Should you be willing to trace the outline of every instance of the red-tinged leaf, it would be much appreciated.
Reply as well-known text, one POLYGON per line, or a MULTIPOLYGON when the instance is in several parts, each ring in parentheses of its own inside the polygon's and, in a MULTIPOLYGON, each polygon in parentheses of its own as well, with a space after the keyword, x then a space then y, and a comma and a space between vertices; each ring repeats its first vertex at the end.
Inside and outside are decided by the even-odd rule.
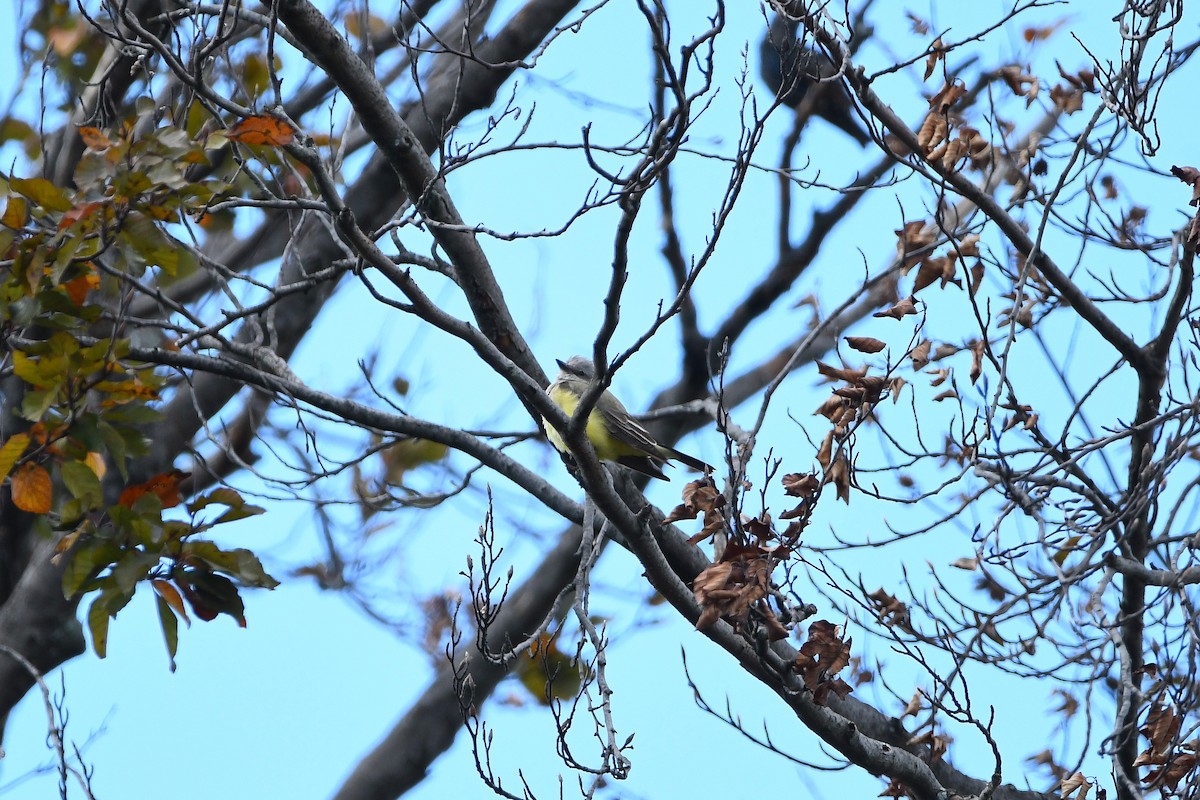
POLYGON ((226 577, 199 570, 189 570, 184 579, 190 583, 183 583, 184 593, 197 616, 207 621, 213 619, 218 613, 224 613, 234 618, 242 628, 246 627, 243 602, 234 583, 226 577), (207 616, 201 613, 201 606, 205 609, 207 616))
POLYGON ((28 446, 30 441, 30 435, 23 433, 12 435, 0 448, 0 483, 5 479, 28 446))
POLYGON ((160 579, 155 579, 150 582, 153 589, 162 601, 166 603, 174 613, 183 618, 186 624, 190 627, 190 620, 182 596, 173 584, 166 580, 160 579))
POLYGON ((181 483, 189 477, 190 473, 175 468, 153 477, 144 483, 127 487, 120 495, 118 503, 127 508, 132 508, 138 499, 147 494, 153 494, 159 498, 164 509, 176 506, 180 503, 179 488, 181 483))
POLYGON ((13 503, 22 510, 34 514, 48 514, 52 507, 52 481, 46 469, 40 465, 29 463, 21 466, 14 471, 11 478, 11 488, 13 503))
POLYGON ((105 203, 93 201, 84 203, 67 210, 63 215, 57 229, 62 230, 81 220, 86 220, 105 208, 105 203))
POLYGON ((224 132, 224 136, 229 140, 249 145, 283 146, 294 142, 297 131, 291 124, 282 118, 271 115, 260 115, 243 119, 224 132))
POLYGON ((177 584, 191 606, 194 614, 203 621, 210 621, 215 619, 219 612, 218 610, 209 605, 205 597, 190 585, 177 579, 177 584))

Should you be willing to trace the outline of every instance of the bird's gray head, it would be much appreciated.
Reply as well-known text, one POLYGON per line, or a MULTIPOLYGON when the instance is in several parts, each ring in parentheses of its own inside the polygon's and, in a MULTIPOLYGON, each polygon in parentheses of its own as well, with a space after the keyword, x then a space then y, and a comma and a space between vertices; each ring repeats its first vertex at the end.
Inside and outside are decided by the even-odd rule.
POLYGON ((594 380, 595 374, 595 369, 592 361, 586 357, 577 355, 565 362, 555 359, 565 375, 588 381, 594 380))

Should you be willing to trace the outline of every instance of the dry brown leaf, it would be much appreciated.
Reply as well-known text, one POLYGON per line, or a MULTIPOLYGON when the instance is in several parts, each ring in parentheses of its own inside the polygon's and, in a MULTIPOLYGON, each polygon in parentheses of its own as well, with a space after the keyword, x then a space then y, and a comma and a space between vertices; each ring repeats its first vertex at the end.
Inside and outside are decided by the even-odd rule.
POLYGON ((911 351, 910 356, 914 370, 922 370, 929 362, 929 355, 932 344, 930 340, 924 340, 911 351))
POLYGON ((768 558, 761 556, 740 557, 748 553, 756 552, 758 548, 747 548, 740 550, 732 545, 726 550, 725 559, 734 554, 734 560, 724 560, 707 566, 693 581, 693 590, 696 601, 702 606, 703 610, 696 624, 697 630, 704 630, 724 616, 736 624, 746 619, 751 607, 767 596, 770 588, 769 580, 770 564, 768 558))
POLYGON ((1027 98, 1032 90, 1036 96, 1036 91, 1033 90, 1038 81, 1037 77, 1026 72, 1017 65, 1011 65, 1000 68, 998 73, 1014 94, 1027 98))
POLYGON ((780 480, 786 495, 795 497, 812 498, 820 488, 820 481, 816 474, 810 473, 789 473, 780 480))
POLYGON ((874 313, 872 317, 890 317, 899 320, 905 316, 917 313, 914 296, 910 296, 899 301, 889 308, 883 311, 874 313))
POLYGON ((824 416, 833 423, 836 424, 840 422, 847 412, 847 407, 843 399, 834 393, 821 404, 814 414, 824 416))
POLYGON ((1083 93, 1073 87, 1057 84, 1050 89, 1050 99, 1059 111, 1068 116, 1082 109, 1083 105, 1083 93))
POLYGON ((827 433, 820 446, 816 455, 816 460, 823 467, 828 468, 832 461, 833 432, 832 430, 827 433))
POLYGON ((835 486, 838 499, 849 505, 850 498, 850 466, 843 453, 839 450, 834 461, 826 471, 826 476, 829 482, 835 486))
POLYGON ((930 286, 944 276, 948 261, 947 256, 926 259, 921 265, 914 280, 912 291, 913 295, 930 286))
POLYGON ((972 355, 972 364, 969 375, 969 378, 972 385, 975 383, 982 373, 982 361, 986 346, 985 342, 981 340, 973 340, 969 345, 972 355))
POLYGON ((792 668, 801 675, 806 687, 813 693, 813 701, 824 705, 831 690, 844 698, 853 689, 836 675, 850 663, 851 639, 841 639, 839 627, 823 619, 812 623, 809 627, 807 640, 799 649, 792 668))
POLYGON ((1064 800, 1071 797, 1071 800, 1086 800, 1086 797, 1093 784, 1086 779, 1080 772, 1076 772, 1072 775, 1063 779, 1060 789, 1060 797, 1064 800))
POLYGON ((944 116, 931 111, 927 116, 918 130, 917 135, 918 144, 924 154, 932 154, 940 144, 948 138, 948 123, 944 116))
POLYGON ((897 257, 902 260, 902 270, 906 272, 926 257, 928 248, 936 241, 937 235, 933 228, 920 221, 912 221, 905 223, 902 229, 895 231, 897 238, 897 257))
POLYGON ((881 587, 868 595, 868 599, 872 601, 879 621, 887 625, 897 625, 903 629, 907 629, 909 614, 906 605, 881 587))
POLYGON ((933 74, 939 62, 944 61, 945 54, 942 49, 943 43, 940 36, 931 43, 929 50, 930 51, 926 61, 924 80, 928 80, 933 74))
POLYGON ((878 353, 885 349, 886 345, 883 341, 869 337, 848 336, 843 338, 851 348, 858 351, 870 354, 878 353))
POLYGON ((908 716, 916 716, 922 707, 923 693, 918 688, 908 702, 900 717, 901 719, 908 716))
POLYGON ((956 81, 945 83, 941 89, 929 100, 929 107, 933 115, 943 118, 958 100, 967 93, 966 87, 960 83, 956 81))
POLYGON ((1195 206, 1200 205, 1200 170, 1194 167, 1188 166, 1182 167, 1176 166, 1172 166, 1170 171, 1176 177, 1188 185, 1192 187, 1193 193, 1189 203, 1190 205, 1195 206))
POLYGON ((1056 65, 1060 76, 1074 88, 1083 92, 1090 93, 1096 91, 1095 82, 1095 73, 1091 69, 1086 67, 1075 73, 1067 73, 1060 63, 1056 60, 1056 65))
POLYGON ((704 524, 702 530, 688 539, 694 544, 707 539, 725 528, 726 522, 723 512, 727 499, 717 488, 711 477, 707 476, 701 479, 689 482, 684 488, 681 497, 683 502, 672 510, 664 520, 664 524, 693 519, 703 516, 704 524))
POLYGON ((971 296, 974 296, 980 287, 984 273, 984 263, 980 258, 970 269, 970 280, 969 289, 971 296))
POLYGON ((820 375, 831 380, 841 380, 850 383, 856 383, 866 376, 868 369, 866 366, 856 369, 845 367, 838 368, 817 360, 818 371, 820 375))
POLYGON ((962 256, 980 256, 978 245, 980 239, 979 235, 973 233, 964 237, 958 242, 957 249, 958 253, 962 256))

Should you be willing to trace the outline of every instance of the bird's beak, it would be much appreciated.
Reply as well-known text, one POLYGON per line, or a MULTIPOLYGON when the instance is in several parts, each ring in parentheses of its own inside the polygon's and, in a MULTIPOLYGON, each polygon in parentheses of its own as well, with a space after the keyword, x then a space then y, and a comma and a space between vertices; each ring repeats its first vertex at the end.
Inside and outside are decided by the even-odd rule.
POLYGON ((562 370, 566 371, 567 369, 567 364, 559 359, 555 359, 556 362, 562 370))

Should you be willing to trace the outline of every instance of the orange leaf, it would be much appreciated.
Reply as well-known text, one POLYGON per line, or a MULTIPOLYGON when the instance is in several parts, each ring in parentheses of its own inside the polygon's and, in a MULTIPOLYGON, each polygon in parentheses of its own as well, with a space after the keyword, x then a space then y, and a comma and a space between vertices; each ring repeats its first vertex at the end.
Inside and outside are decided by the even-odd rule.
POLYGON ((79 129, 79 135, 86 148, 96 151, 101 151, 111 147, 114 143, 99 128, 88 126, 84 126, 79 129))
POLYGON ((88 292, 99 287, 100 283, 99 276, 93 273, 89 273, 66 282, 61 286, 73 304, 78 307, 82 307, 86 299, 88 292))
POLYGON ((168 605, 175 613, 184 619, 186 623, 190 626, 190 619, 187 613, 183 599, 179 591, 170 582, 160 579, 155 579, 150 582, 154 590, 168 605))
POLYGON ((45 468, 37 464, 25 464, 17 469, 11 476, 11 486, 13 503, 23 511, 36 514, 45 514, 51 511, 52 485, 50 476, 45 468))
POLYGON ((224 133, 227 139, 249 145, 260 145, 283 146, 293 142, 297 131, 290 123, 283 119, 272 115, 260 115, 242 119, 224 133))
POLYGON ((179 487, 182 481, 190 477, 190 473, 176 469, 172 469, 153 477, 144 483, 127 487, 121 494, 118 500, 119 504, 130 509, 142 496, 151 493, 158 497, 164 509, 176 506, 181 502, 179 494, 179 487))

